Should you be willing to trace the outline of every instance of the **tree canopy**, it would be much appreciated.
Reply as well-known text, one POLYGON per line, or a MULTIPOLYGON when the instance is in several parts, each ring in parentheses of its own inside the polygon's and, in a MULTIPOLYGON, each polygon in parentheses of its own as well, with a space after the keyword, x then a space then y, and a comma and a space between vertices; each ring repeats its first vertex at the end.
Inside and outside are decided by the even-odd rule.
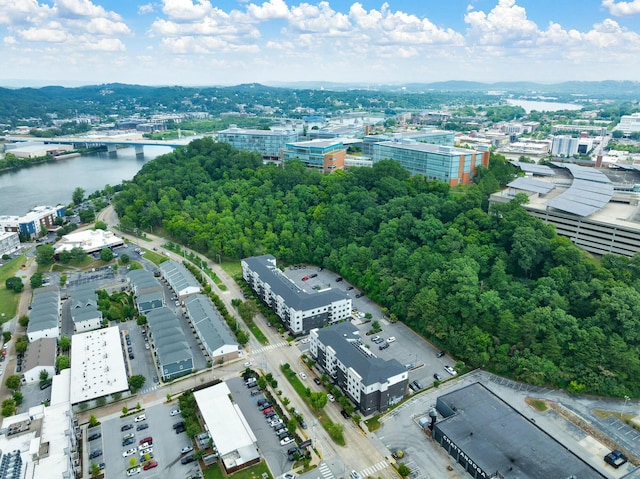
POLYGON ((603 257, 601 265, 541 221, 529 215, 521 206, 521 199, 488 208, 488 194, 513 176, 513 169, 503 158, 492 155, 489 168, 479 170, 475 185, 453 189, 446 184, 410 175, 393 160, 380 161, 371 168, 355 168, 326 175, 306 169, 299 161, 288 162, 285 168, 263 166, 257 154, 239 151, 205 137, 145 165, 114 199, 123 226, 162 228, 169 237, 212 258, 222 255, 234 258, 270 253, 286 264, 311 263, 336 271, 406 324, 470 366, 485 368, 533 384, 579 389, 592 393, 615 396, 640 395, 640 258, 603 257))

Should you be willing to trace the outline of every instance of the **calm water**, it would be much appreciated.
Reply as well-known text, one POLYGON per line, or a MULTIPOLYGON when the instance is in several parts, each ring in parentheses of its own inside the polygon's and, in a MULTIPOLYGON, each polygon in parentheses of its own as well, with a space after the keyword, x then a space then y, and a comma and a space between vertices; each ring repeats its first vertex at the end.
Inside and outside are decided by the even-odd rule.
POLYGON ((546 111, 575 110, 583 109, 581 105, 575 104, 543 101, 513 100, 510 99, 506 101, 509 105, 522 107, 528 113, 534 110, 542 112, 542 111, 546 111))
POLYGON ((123 181, 132 179, 144 164, 162 154, 170 152, 172 148, 160 146, 145 146, 143 156, 136 157, 134 148, 120 149, 115 155, 104 152, 33 166, 17 170, 0 173, 0 215, 23 215, 35 205, 70 204, 73 191, 78 187, 84 188, 87 195, 97 190, 103 189, 105 185, 117 185, 123 181))

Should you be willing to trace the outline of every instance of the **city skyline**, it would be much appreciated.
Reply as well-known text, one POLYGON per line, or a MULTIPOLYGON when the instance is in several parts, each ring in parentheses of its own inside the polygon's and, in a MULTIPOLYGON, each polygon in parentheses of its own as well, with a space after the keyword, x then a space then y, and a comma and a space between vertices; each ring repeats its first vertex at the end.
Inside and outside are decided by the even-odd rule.
POLYGON ((54 84, 71 85, 117 82, 151 85, 227 85, 252 82, 269 83, 310 81, 348 83, 426 83, 445 80, 559 82, 573 80, 636 80, 640 73, 640 0, 569 0, 553 3, 549 0, 428 0, 417 2, 408 0, 370 1, 335 0, 302 2, 289 0, 159 0, 29 0, 25 2, 0 1, 0 46, 6 67, 0 75, 0 85, 13 86, 54 84))

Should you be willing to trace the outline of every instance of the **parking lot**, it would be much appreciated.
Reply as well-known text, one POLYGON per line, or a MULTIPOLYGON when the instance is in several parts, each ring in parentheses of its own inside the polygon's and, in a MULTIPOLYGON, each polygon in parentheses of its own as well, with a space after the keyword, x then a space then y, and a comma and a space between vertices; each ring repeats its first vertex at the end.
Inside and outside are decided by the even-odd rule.
MULTIPOLYGON (((351 321, 359 330, 364 344, 378 357, 385 359, 396 359, 409 370, 409 382, 417 381, 424 387, 432 385, 436 374, 444 381, 455 376, 445 370, 445 366, 454 367, 455 361, 446 355, 438 357, 440 350, 422 338, 402 323, 392 323, 383 317, 380 307, 364 295, 355 297, 363 293, 345 280, 336 281, 340 276, 333 272, 309 266, 286 268, 285 274, 300 288, 310 293, 329 287, 343 291, 351 297, 353 309, 361 314, 351 321), (371 330, 373 321, 377 321, 382 328, 382 332, 366 335, 371 330), (370 340, 376 336, 380 336, 384 342, 377 344, 370 340), (368 312, 373 318, 369 321, 364 318, 368 312), (384 349, 379 349, 382 344, 389 345, 384 349), (392 342, 386 342, 391 337, 396 339, 392 342)), ((308 345, 301 340, 297 343, 301 352, 308 352, 308 345)))
MULTIPOLYGON (((177 403, 155 405, 142 412, 147 418, 136 423, 137 413, 125 418, 117 418, 106 420, 99 427, 102 437, 88 442, 87 454, 95 450, 102 450, 102 455, 93 459, 92 462, 105 464, 105 475, 106 479, 126 477, 126 472, 131 466, 132 458, 135 458, 135 465, 141 465, 141 456, 139 450, 126 457, 122 454, 135 447, 139 449, 141 439, 152 437, 152 460, 157 461, 158 465, 152 469, 146 470, 141 469, 139 476, 148 479, 171 477, 184 477, 197 466, 197 462, 186 464, 181 464, 181 458, 189 454, 182 454, 181 449, 192 444, 184 432, 177 434, 172 425, 181 421, 181 416, 170 416, 171 411, 177 408, 177 403), (127 439, 133 434, 132 441, 127 439)), ((91 436, 97 428, 92 428, 87 433, 87 438, 91 436)))

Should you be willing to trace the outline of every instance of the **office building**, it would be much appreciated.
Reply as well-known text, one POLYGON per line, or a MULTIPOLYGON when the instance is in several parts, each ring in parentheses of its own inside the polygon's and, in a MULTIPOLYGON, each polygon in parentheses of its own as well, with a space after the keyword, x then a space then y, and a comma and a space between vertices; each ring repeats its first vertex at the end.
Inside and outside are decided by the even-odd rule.
POLYGON ((338 170, 344 169, 344 162, 346 154, 346 149, 342 141, 338 139, 328 139, 324 140, 316 140, 287 143, 282 153, 282 161, 285 162, 296 159, 300 160, 309 168, 316 169, 328 173, 338 170))
POLYGON ((380 143, 387 141, 394 141, 398 142, 404 140, 413 140, 417 142, 440 145, 453 146, 455 139, 455 132, 427 128, 419 130, 394 133, 386 133, 378 135, 368 135, 363 138, 362 152, 363 156, 372 158, 373 154, 373 144, 380 143))
POLYGON ((403 140, 396 142, 389 141, 373 144, 373 164, 386 159, 391 159, 397 161, 408 171, 413 175, 421 175, 431 180, 436 180, 448 183, 453 186, 470 184, 478 166, 488 167, 489 151, 482 151, 472 150, 443 145, 435 145, 408 140, 403 140))
POLYGON ((634 113, 630 115, 622 115, 619 124, 613 129, 622 131, 626 135, 633 133, 640 132, 640 113, 634 113))
POLYGON ((331 289, 312 293, 308 293, 297 286, 276 267, 276 259, 271 254, 263 256, 246 258, 241 261, 243 278, 264 303, 271 308, 282 321, 284 326, 294 335, 307 334, 311 329, 322 327, 346 319, 350 316, 352 307, 351 299, 345 292, 331 289))
POLYGON ((218 133, 218 141, 228 143, 238 149, 258 152, 262 156, 264 161, 279 161, 283 150, 287 143, 298 141, 298 133, 292 130, 267 130, 247 129, 239 128, 232 124, 231 127, 218 133))
POLYGON ((316 363, 334 382, 355 405, 358 410, 365 416, 378 412, 382 412, 403 399, 407 390, 408 370, 395 359, 386 360, 376 357, 374 353, 363 345, 357 328, 350 323, 345 322, 320 329, 311 329, 309 351, 316 363))
POLYGON ((19 234, 16 232, 4 232, 0 231, 0 256, 7 254, 11 254, 16 252, 20 249, 20 245, 19 234))
POLYGON ((578 150, 579 138, 574 138, 568 135, 557 135, 553 137, 551 151, 552 156, 559 156, 570 157, 574 155, 578 154, 578 150))

